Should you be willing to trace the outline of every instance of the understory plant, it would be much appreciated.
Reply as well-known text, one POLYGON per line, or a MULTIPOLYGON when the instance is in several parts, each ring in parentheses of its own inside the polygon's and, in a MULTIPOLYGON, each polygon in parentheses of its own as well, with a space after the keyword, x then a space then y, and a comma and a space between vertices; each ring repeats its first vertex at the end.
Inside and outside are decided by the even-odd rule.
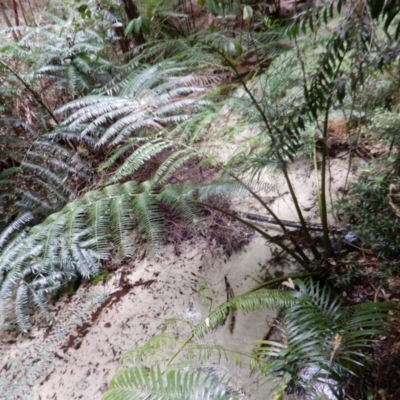
POLYGON ((353 229, 362 242, 363 246, 371 250, 383 259, 392 260, 398 259, 399 238, 400 226, 398 219, 400 215, 399 200, 398 190, 400 183, 398 176, 389 174, 390 167, 386 167, 383 171, 379 166, 369 166, 363 168, 359 181, 352 183, 349 190, 348 198, 339 205, 353 225, 353 229), (375 217, 379 214, 379 218, 375 217))
POLYGON ((116 399, 175 398, 184 399, 207 398, 214 399, 251 398, 251 394, 242 382, 236 382, 214 371, 212 376, 210 366, 220 363, 226 358, 232 359, 244 369, 259 377, 261 382, 275 380, 275 385, 269 394, 265 394, 270 399, 284 399, 285 393, 312 399, 327 397, 333 399, 364 398, 363 375, 372 360, 368 354, 376 336, 384 334, 382 330, 386 323, 388 312, 392 306, 388 303, 365 303, 349 306, 342 305, 326 286, 312 280, 289 279, 286 283, 288 290, 267 289, 268 283, 262 288, 244 293, 220 305, 201 322, 192 328, 190 335, 185 339, 176 335, 174 327, 177 321, 167 322, 163 330, 142 346, 132 350, 122 357, 118 371, 111 380, 109 388, 103 399, 116 399), (225 348, 223 344, 216 343, 212 345, 201 343, 201 339, 208 333, 224 324, 230 313, 238 310, 246 313, 265 308, 280 309, 280 317, 276 325, 279 341, 268 338, 256 342, 252 352, 245 354, 225 348))
MULTIPOLYGON (((254 131, 247 143, 250 150, 245 159, 240 156, 230 158, 226 172, 236 180, 238 171, 251 171, 254 177, 265 167, 274 163, 283 175, 297 212, 299 224, 308 241, 310 251, 304 251, 293 243, 291 248, 281 241, 277 244, 304 267, 319 274, 318 270, 334 255, 328 222, 327 193, 327 168, 329 153, 327 145, 329 133, 329 116, 336 109, 352 113, 358 97, 358 89, 364 81, 364 76, 373 69, 375 58, 373 43, 375 20, 384 19, 384 29, 389 30, 394 19, 388 13, 396 13, 398 9, 365 2, 349 5, 343 18, 324 42, 324 48, 311 68, 305 63, 299 36, 299 29, 312 29, 333 14, 333 4, 337 6, 339 13, 345 2, 337 1, 317 11, 314 19, 307 14, 299 13, 296 21, 288 31, 290 37, 294 38, 298 53, 299 73, 295 80, 299 89, 286 98, 275 101, 269 94, 269 80, 261 75, 254 80, 240 71, 240 44, 236 46, 234 40, 229 52, 212 42, 204 42, 204 46, 220 56, 229 70, 237 79, 242 90, 242 96, 231 96, 232 110, 236 111, 237 133, 241 129, 242 117, 254 131), (323 252, 313 245, 309 229, 303 215, 288 172, 288 162, 292 160, 304 138, 303 133, 309 131, 312 125, 320 131, 322 145, 320 162, 315 161, 314 166, 320 173, 318 196, 324 247, 323 252)), ((358 379, 369 366, 367 352, 373 336, 382 333, 377 327, 382 327, 387 316, 388 304, 367 303, 342 308, 335 300, 331 300, 326 287, 322 289, 311 281, 305 284, 297 281, 298 289, 295 296, 303 299, 282 311, 283 342, 260 341, 258 351, 259 358, 249 357, 263 375, 277 373, 281 379, 275 391, 276 398, 283 398, 285 392, 306 393, 312 398, 328 395, 341 400, 348 395, 363 398, 366 391, 358 379)), ((234 305, 225 303, 200 324, 172 357, 164 361, 165 372, 169 369, 177 353, 184 352, 188 344, 200 332, 215 328, 216 314, 223 319, 244 297, 234 300, 234 305)), ((120 372, 112 382, 106 398, 118 398, 118 392, 140 399, 143 387, 129 388, 129 383, 140 370, 128 369, 120 372)), ((152 367, 146 381, 151 380, 151 387, 146 385, 145 395, 151 395, 153 388, 166 383, 167 373, 154 374, 152 367)), ((140 362, 146 352, 157 359, 154 349, 160 350, 156 345, 158 338, 153 338, 147 347, 135 350, 140 362)), ((267 213, 285 230, 283 224, 251 187, 246 187, 252 196, 260 202, 267 213)), ((220 210, 254 228, 275 244, 274 240, 257 227, 232 213, 220 210)), ((183 133, 198 132, 198 123, 195 129, 184 127, 183 133)), ((390 63, 392 59, 382 59, 390 63)), ((257 299, 253 304, 261 304, 257 299)), ((223 350, 215 346, 218 352, 223 350)))
MULTIPOLYGON (((231 353, 217 344, 213 346, 197 343, 204 335, 221 325, 232 311, 274 308, 280 312, 277 338, 261 340, 249 355, 235 354, 235 358, 245 360, 249 370, 278 380, 273 396, 307 393, 313 399, 328 393, 338 399, 366 397, 360 379, 369 365, 372 340, 382 332, 390 305, 384 302, 343 306, 322 280, 338 258, 333 248, 328 203, 330 118, 334 113, 344 115, 348 151, 352 153, 359 143, 360 132, 352 132, 350 121, 367 102, 361 95, 375 77, 388 75, 396 82, 397 42, 400 33, 397 2, 368 0, 307 2, 288 18, 275 18, 279 9, 255 2, 229 1, 169 2, 114 0, 71 5, 67 1, 42 15, 43 26, 9 28, 3 34, 17 33, 14 42, 1 42, 0 85, 0 326, 26 332, 30 330, 32 308, 48 325, 54 321, 47 308, 51 297, 76 279, 96 277, 116 246, 121 258, 133 257, 145 242, 148 255, 160 254, 166 236, 163 215, 167 209, 194 229, 201 227, 205 207, 213 208, 248 226, 279 247, 302 272, 290 278, 314 279, 293 282, 284 276, 220 305, 182 340, 167 325, 164 331, 122 359, 123 368, 112 380, 106 399, 143 398, 240 398, 248 395, 226 377, 214 376, 206 364, 211 357, 231 353), (306 154, 312 162, 316 177, 322 245, 317 247, 295 191, 289 164, 300 154, 306 154), (267 169, 282 175, 295 210, 297 228, 305 239, 301 243, 263 198, 268 186, 259 179, 267 169), (277 238, 241 213, 218 206, 209 199, 233 194, 250 196, 261 206, 262 212, 282 229, 283 235, 277 238), (201 174, 206 163, 220 174, 192 181, 188 166, 201 174), (270 290, 265 287, 284 281, 290 290, 270 290)), ((388 174, 370 176, 356 186, 351 207, 345 210, 360 218, 364 206, 371 208, 359 236, 385 255, 396 253, 396 232, 389 220, 397 211, 398 166, 388 174), (377 226, 372 210, 379 211, 385 224, 377 226)), ((393 93, 382 84, 381 98, 369 103, 371 113, 375 106, 391 108, 393 93)))
MULTIPOLYGON (((339 0, 298 11, 291 20, 273 21, 265 17, 261 7, 239 2, 206 2, 213 21, 207 28, 193 26, 188 30, 177 27, 191 12, 169 14, 169 34, 157 26, 152 37, 136 16, 123 35, 136 34, 134 51, 126 47, 117 63, 110 61, 115 57, 114 44, 123 42, 120 31, 122 20, 110 17, 109 8, 91 4, 46 15, 47 29, 20 27, 21 41, 1 46, 3 57, 0 65, 2 90, 10 99, 21 93, 24 103, 1 104, 1 163, 0 302, 4 327, 15 325, 25 333, 30 327, 29 312, 33 307, 49 324, 53 320, 45 307, 51 295, 78 275, 87 278, 97 274, 101 263, 109 257, 111 244, 118 246, 122 257, 134 254, 137 236, 148 243, 149 254, 156 254, 163 243, 162 211, 165 204, 189 222, 198 221, 199 207, 209 206, 210 193, 230 193, 233 187, 254 197, 287 236, 283 239, 274 237, 233 212, 221 210, 251 227, 276 244, 304 269, 319 276, 327 270, 328 260, 334 256, 328 217, 328 143, 330 113, 339 110, 348 115, 352 114, 366 75, 376 73, 395 59, 385 56, 398 32, 396 16, 399 10, 396 4, 371 1, 351 2, 339 0), (316 246, 293 186, 288 166, 304 143, 314 150, 314 165, 318 184, 317 193, 323 242, 322 250, 316 246), (288 232, 284 224, 257 192, 257 177, 271 165, 283 176, 296 212, 297 221, 306 243, 305 249, 288 232), (214 163, 215 169, 223 172, 220 181, 202 185, 181 172, 190 159, 200 169, 206 163, 214 163), (252 133, 228 160, 221 161, 214 153, 247 130, 252 133), (241 22, 229 29, 227 12, 239 12, 241 22), (32 103, 36 106, 26 122, 22 111, 32 103), (387 34, 383 40, 374 39, 377 28, 387 34), (17 69, 17 57, 26 60, 26 67, 17 69), (290 47, 297 57, 281 54, 290 47), (322 143, 318 161, 315 142, 322 143), (220 123, 232 116, 232 123, 220 123)), ((141 10, 143 23, 149 5, 146 1, 141 10)))

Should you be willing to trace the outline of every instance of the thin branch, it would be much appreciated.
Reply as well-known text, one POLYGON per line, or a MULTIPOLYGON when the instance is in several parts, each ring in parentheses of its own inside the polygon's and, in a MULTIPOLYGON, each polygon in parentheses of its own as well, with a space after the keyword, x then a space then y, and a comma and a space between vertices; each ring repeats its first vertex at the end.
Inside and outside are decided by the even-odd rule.
POLYGON ((24 81, 22 77, 18 74, 2 61, 0 59, 0 65, 1 65, 16 77, 24 86, 35 98, 38 102, 48 113, 51 117, 56 123, 57 124, 59 124, 59 122, 52 112, 43 102, 40 97, 38 93, 37 93, 24 81))
MULTIPOLYGON (((300 206, 298 202, 297 197, 293 189, 290 178, 287 172, 286 164, 278 148, 276 152, 282 170, 284 174, 285 179, 288 185, 292 200, 295 206, 296 211, 298 215, 304 233, 307 239, 310 244, 310 249, 316 259, 320 259, 321 255, 318 250, 313 243, 311 236, 307 228, 307 224, 301 211, 300 206)), ((224 53, 217 49, 216 49, 209 45, 212 50, 217 52, 228 64, 230 68, 234 71, 235 75, 239 78, 240 83, 250 98, 253 104, 256 108, 264 123, 272 139, 274 135, 271 126, 266 116, 257 100, 255 98, 253 94, 246 84, 246 83, 234 64, 224 53)))
POLYGON ((250 222, 243 219, 234 214, 220 208, 216 206, 206 203, 198 202, 202 206, 214 209, 238 221, 259 233, 268 240, 281 248, 286 252, 308 271, 311 272, 312 270, 308 263, 297 255, 294 250, 291 249, 287 246, 281 241, 270 235, 250 222))

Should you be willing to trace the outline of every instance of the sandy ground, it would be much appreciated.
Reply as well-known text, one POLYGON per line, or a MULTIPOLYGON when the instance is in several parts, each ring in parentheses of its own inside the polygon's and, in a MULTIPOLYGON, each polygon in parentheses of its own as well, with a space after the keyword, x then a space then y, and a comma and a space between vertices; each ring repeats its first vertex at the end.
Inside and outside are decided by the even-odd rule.
MULTIPOLYGON (((16 336, 12 333, 2 333, 0 340, 0 399, 53 399, 62 400, 83 399, 94 400, 101 399, 122 355, 132 348, 142 343, 159 331, 164 321, 170 317, 180 317, 195 323, 206 317, 210 304, 205 304, 199 288, 206 288, 212 295, 212 308, 226 300, 225 275, 237 296, 257 284, 267 271, 273 276, 281 271, 282 267, 271 267, 266 263, 271 257, 271 246, 256 235, 247 247, 228 259, 221 251, 200 240, 189 242, 182 246, 180 256, 175 256, 172 248, 167 248, 162 258, 149 260, 133 260, 116 273, 106 285, 82 286, 76 295, 61 300, 53 306, 57 324, 50 329, 37 325, 28 336, 16 336)), ((238 315, 233 335, 225 325, 206 340, 245 351, 250 350, 252 341, 263 337, 274 318, 274 312, 260 312, 248 315, 238 315)), ((291 175, 304 212, 309 222, 317 222, 318 208, 316 200, 315 175, 310 161, 298 161, 291 167, 291 175)), ((282 219, 297 220, 287 189, 279 177, 272 177, 272 173, 265 173, 264 180, 276 180, 276 192, 262 194, 282 219)), ((331 167, 332 174, 329 179, 332 198, 336 198, 347 181, 347 161, 333 159, 331 167)), ((261 208, 251 199, 235 199, 235 207, 239 210, 250 212, 261 212, 261 208)), ((218 368, 233 375, 238 386, 249 384, 248 378, 233 368, 229 363, 218 368)), ((265 399, 266 387, 260 392, 254 391, 252 399, 265 399)), ((285 273, 296 272, 297 266, 285 267, 285 273)), ((274 233, 275 227, 268 226, 270 233, 274 233)))
MULTIPOLYGON (((268 266, 272 247, 256 235, 240 253, 227 258, 221 251, 200 240, 189 242, 182 246, 180 257, 175 256, 172 248, 167 248, 162 258, 150 260, 133 260, 115 273, 106 285, 83 285, 74 296, 63 298, 52 306, 57 321, 51 329, 38 324, 29 334, 24 336, 2 331, 0 337, 0 399, 9 400, 19 399, 26 400, 73 400, 77 399, 100 400, 108 385, 109 380, 116 370, 120 357, 158 332, 167 318, 178 317, 197 323, 206 317, 210 307, 215 307, 226 299, 225 276, 229 282, 235 295, 241 294, 258 283, 268 273, 274 277, 283 268, 268 266), (205 303, 201 288, 212 294, 212 304, 205 303)), ((205 339, 210 343, 218 343, 232 349, 251 350, 251 342, 264 336, 275 317, 275 313, 263 311, 246 315, 238 314, 233 335, 225 325, 205 339)), ((309 222, 318 222, 318 208, 316 200, 316 181, 311 161, 300 160, 291 165, 291 176, 303 210, 309 222)), ((287 189, 280 177, 271 172, 265 172, 262 180, 275 183, 276 191, 263 194, 263 198, 281 218, 296 221, 297 217, 287 189)), ((329 184, 332 199, 336 199, 347 182, 348 163, 334 158, 331 165, 329 184)), ((236 386, 252 384, 251 379, 236 368, 229 361, 215 367, 221 372, 232 375, 236 386)), ((262 213, 262 207, 251 199, 234 199, 235 208, 242 211, 262 213)), ((268 388, 264 386, 260 389, 253 385, 251 399, 265 399, 268 388)), ((236 142, 224 152, 226 157, 238 147, 236 142)), ((297 272, 296 265, 285 267, 284 273, 297 272)), ((270 233, 279 232, 271 224, 268 228, 270 233)), ((334 226, 337 222, 332 218, 331 222, 334 226)))

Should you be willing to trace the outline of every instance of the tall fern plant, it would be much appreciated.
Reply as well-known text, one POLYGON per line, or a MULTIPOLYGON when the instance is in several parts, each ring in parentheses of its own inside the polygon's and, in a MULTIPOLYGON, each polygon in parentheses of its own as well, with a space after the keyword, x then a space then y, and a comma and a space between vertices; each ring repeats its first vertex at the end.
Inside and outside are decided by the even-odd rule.
MULTIPOLYGON (((177 145, 168 134, 167 127, 186 119, 207 101, 200 99, 210 82, 207 76, 188 74, 186 70, 171 63, 163 63, 155 66, 138 68, 122 80, 114 82, 102 93, 76 100, 57 110, 61 116, 67 114, 65 121, 51 133, 37 137, 26 153, 22 138, 15 142, 14 159, 18 145, 22 146, 17 167, 20 175, 25 170, 32 180, 24 180, 27 189, 16 187, 15 192, 21 196, 20 208, 6 220, 1 241, 0 267, 2 279, 0 285, 1 314, 6 325, 16 323, 20 330, 27 331, 30 325, 28 315, 31 305, 35 308, 47 323, 52 321, 46 310, 46 303, 50 296, 78 275, 87 278, 97 273, 100 262, 108 257, 111 242, 120 247, 122 256, 133 254, 138 241, 134 238, 133 229, 137 228, 141 239, 147 241, 149 254, 157 254, 164 240, 164 228, 162 220, 162 210, 166 203, 190 224, 198 214, 198 208, 189 201, 187 188, 174 188, 165 184, 183 163, 198 155, 194 149, 177 145), (108 154, 99 168, 99 176, 90 192, 90 176, 94 165, 80 163, 61 143, 73 143, 81 152, 84 148, 89 154, 108 154), (133 175, 150 160, 156 160, 157 167, 149 177, 136 182, 133 175), (80 178, 86 189, 80 198, 76 193, 80 178), (71 181, 75 183, 72 192, 65 183, 71 181)), ((14 194, 10 192, 9 199, 16 205, 14 194)), ((10 179, 11 172, 4 174, 4 179, 10 179)))
MULTIPOLYGON (((205 94, 213 80, 207 76, 193 73, 173 62, 162 62, 152 66, 138 66, 121 80, 112 82, 97 94, 81 98, 65 105, 58 110, 58 114, 69 114, 62 124, 61 138, 63 131, 79 131, 81 140, 93 140, 98 148, 106 147, 112 151, 101 165, 99 171, 112 170, 112 175, 108 182, 116 182, 125 179, 135 173, 145 162, 171 149, 178 150, 173 137, 168 137, 166 127, 170 128, 180 122, 189 119, 193 113, 209 102, 199 97, 205 94)), ((187 160, 187 154, 181 156, 187 160)))
POLYGON ((41 21, 39 26, 19 26, 1 31, 4 36, 11 30, 17 31, 20 37, 17 43, 11 43, 7 40, 0 42, 2 51, 8 61, 8 65, 16 71, 32 89, 41 94, 45 94, 43 99, 51 109, 60 104, 60 100, 66 101, 89 93, 92 89, 103 85, 111 79, 113 71, 118 67, 108 60, 109 55, 117 38, 112 33, 112 25, 118 23, 116 19, 96 9, 95 5, 89 2, 86 8, 70 6, 61 1, 53 1, 43 12, 36 16, 41 21))
MULTIPOLYGON (((297 14, 294 22, 281 28, 291 40, 296 52, 297 57, 282 55, 269 64, 265 72, 265 57, 258 60, 258 75, 251 70, 243 70, 243 66, 252 50, 247 43, 235 38, 231 39, 210 36, 200 41, 199 48, 218 56, 232 76, 236 86, 231 86, 228 98, 220 103, 226 115, 232 114, 234 122, 220 129, 221 135, 216 138, 217 146, 242 134, 246 138, 230 158, 225 168, 237 176, 246 171, 257 177, 266 167, 273 166, 281 171, 291 197, 299 224, 312 254, 311 260, 301 255, 308 264, 313 258, 318 264, 334 254, 330 238, 328 199, 328 161, 330 156, 328 147, 329 125, 330 116, 337 109, 349 118, 357 109, 357 101, 363 81, 367 75, 376 73, 375 51, 381 53, 380 46, 391 46, 390 34, 399 35, 398 21, 394 17, 399 11, 395 4, 379 7, 376 2, 363 1, 355 5, 339 0, 333 2, 322 2, 321 7, 312 7, 297 14), (317 197, 325 247, 322 252, 314 245, 296 194, 289 170, 290 162, 307 146, 312 149, 318 184, 317 197), (384 23, 378 28, 389 33, 389 42, 377 37, 373 25, 383 19, 384 23), (310 46, 310 37, 306 35, 307 31, 321 33, 321 38, 310 46), (322 136, 318 139, 322 144, 320 153, 321 163, 317 162, 316 148, 317 132, 322 136), (331 20, 333 28, 327 25, 331 20), (235 87, 242 90, 233 91, 235 87)), ((202 126, 200 117, 194 126, 185 127, 184 134, 208 132, 208 115, 202 126)), ((276 220, 270 208, 264 203, 263 208, 276 220)), ((382 54, 382 62, 390 63, 392 59, 382 54)), ((213 118, 218 119, 218 111, 213 118)))

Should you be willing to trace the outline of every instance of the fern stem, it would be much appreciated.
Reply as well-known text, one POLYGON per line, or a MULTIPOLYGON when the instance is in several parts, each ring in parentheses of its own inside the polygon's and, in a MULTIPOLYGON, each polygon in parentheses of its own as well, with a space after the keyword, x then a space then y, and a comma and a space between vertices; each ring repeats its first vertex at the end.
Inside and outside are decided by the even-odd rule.
POLYGON ((301 279, 309 277, 316 277, 320 275, 321 273, 317 271, 312 272, 302 273, 286 276, 280 277, 267 281, 256 286, 244 293, 235 297, 236 298, 243 296, 248 295, 248 294, 263 288, 267 286, 275 285, 276 284, 284 281, 290 279, 294 280, 295 279, 301 279))
MULTIPOLYGON (((282 165, 282 170, 284 174, 286 182, 288 186, 291 196, 293 202, 301 224, 303 232, 306 236, 307 241, 310 245, 310 249, 317 260, 321 259, 321 255, 318 250, 315 246, 313 242, 305 220, 301 210, 289 176, 287 170, 286 165, 282 159, 283 164, 282 165)), ((278 150, 278 155, 280 159, 282 158, 278 150)), ((324 231, 325 233, 325 228, 323 225, 324 231)))
MULTIPOLYGON (((196 329, 193 329, 191 334, 188 337, 182 344, 175 352, 170 358, 166 364, 166 367, 168 367, 172 362, 179 354, 190 342, 194 337, 194 330, 196 329)), ((195 328, 201 324, 202 322, 197 325, 196 326, 195 328)))
POLYGON ((262 199, 262 198, 247 185, 243 182, 234 174, 224 169, 228 174, 241 184, 245 186, 246 189, 266 210, 277 222, 280 227, 283 231, 290 239, 292 243, 295 247, 297 251, 306 263, 310 263, 310 259, 307 256, 302 250, 296 241, 292 236, 288 234, 286 227, 281 220, 273 211, 262 199))
MULTIPOLYGON (((276 153, 284 175, 285 180, 289 188, 292 200, 295 206, 296 211, 303 231, 310 245, 310 249, 317 260, 321 259, 321 255, 320 253, 313 243, 303 215, 301 211, 300 207, 289 176, 287 172, 286 164, 281 154, 280 153, 279 149, 276 149, 276 153)), ((234 64, 225 54, 217 49, 212 49, 215 51, 226 61, 235 74, 239 79, 240 83, 252 102, 260 116, 265 126, 272 138, 274 137, 273 132, 269 121, 263 110, 251 91, 246 84, 246 83, 234 64)))
POLYGON ((320 208, 320 212, 321 224, 323 228, 323 232, 325 252, 328 257, 332 255, 333 251, 329 236, 329 231, 327 215, 326 192, 326 168, 328 153, 327 148, 328 130, 328 126, 329 112, 331 101, 331 97, 329 97, 327 106, 325 112, 325 118, 323 128, 323 140, 322 153, 321 176, 321 187, 318 195, 320 208))

